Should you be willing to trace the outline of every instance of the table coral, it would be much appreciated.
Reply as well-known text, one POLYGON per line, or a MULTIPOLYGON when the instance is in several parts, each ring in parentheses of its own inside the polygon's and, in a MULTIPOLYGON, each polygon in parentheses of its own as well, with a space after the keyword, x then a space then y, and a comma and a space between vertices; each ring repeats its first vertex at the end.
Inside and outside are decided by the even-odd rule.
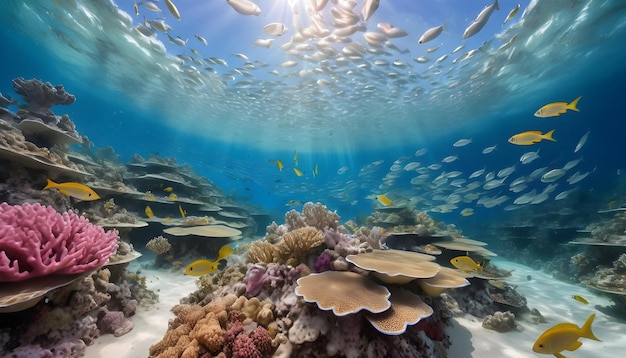
POLYGON ((46 275, 53 273, 62 274, 69 274, 85 272, 103 266, 111 255, 116 251, 118 234, 114 231, 105 232, 101 227, 93 225, 86 219, 70 211, 60 214, 50 207, 34 204, 25 203, 20 206, 12 206, 2 202, 0 206, 0 282, 13 282, 46 275))

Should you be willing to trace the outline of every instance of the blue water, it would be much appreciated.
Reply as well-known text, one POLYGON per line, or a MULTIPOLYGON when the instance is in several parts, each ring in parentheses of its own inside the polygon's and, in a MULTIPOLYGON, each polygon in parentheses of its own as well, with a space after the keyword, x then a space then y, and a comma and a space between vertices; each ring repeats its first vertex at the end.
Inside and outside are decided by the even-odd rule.
MULTIPOLYGON (((376 32, 376 22, 390 22, 405 29, 410 35, 392 42, 407 53, 390 50, 387 56, 363 55, 373 69, 360 77, 345 74, 363 61, 331 68, 301 60, 292 72, 279 65, 293 57, 280 48, 295 31, 286 3, 259 1, 264 13, 258 17, 238 15, 224 2, 176 1, 184 19, 175 21, 161 1, 162 13, 152 13, 140 6, 140 17, 135 17, 131 1, 15 1, 2 2, 0 93, 15 96, 10 81, 16 77, 35 78, 63 86, 78 99, 73 105, 52 108, 58 114, 68 113, 81 135, 87 135, 96 147, 112 146, 124 163, 134 154, 172 157, 207 177, 235 199, 257 205, 280 221, 289 201, 320 201, 339 213, 343 219, 362 218, 381 205, 372 196, 386 193, 394 202, 430 212, 436 218, 470 231, 483 224, 514 220, 522 212, 555 212, 567 208, 578 212, 567 219, 577 225, 577 215, 625 203, 623 146, 626 61, 626 4, 622 1, 523 2, 521 11, 508 25, 500 26, 514 2, 502 0, 485 28, 477 35, 463 42, 460 37, 464 29, 488 2, 441 2, 417 5, 412 1, 384 1, 366 28, 376 32), (516 170, 502 187, 492 190, 474 189, 480 197, 507 195, 508 201, 489 209, 474 201, 459 204, 448 213, 440 213, 434 195, 449 195, 460 189, 448 184, 436 189, 431 181, 443 172, 462 171, 461 179, 481 168, 495 172, 515 164, 516 170), (535 205, 520 205, 519 211, 504 210, 518 196, 534 188, 541 192, 547 185, 536 180, 519 194, 508 191, 510 182, 540 167, 557 168, 582 156, 583 160, 559 181, 549 200, 535 205), (156 38, 165 52, 143 43, 133 44, 133 27, 142 23, 142 16, 152 19, 162 16, 173 29, 172 34, 188 40, 185 49, 172 44, 160 32, 156 38), (530 130, 553 130, 557 143, 543 142, 530 147, 514 146, 506 141, 511 135, 530 130), (570 101, 582 95, 578 111, 553 118, 534 118, 533 113, 547 102, 570 101), (268 49, 252 46, 255 38, 269 38, 260 29, 272 21, 284 21, 290 29, 268 49), (176 54, 192 56, 191 47, 201 52, 204 57, 219 57, 228 61, 228 67, 213 65, 214 73, 192 63, 179 64, 176 54), (442 169, 426 171, 430 176, 423 184, 413 185, 409 181, 419 173, 390 170, 396 160, 403 166, 415 160, 423 167, 440 163, 442 169), (266 63, 269 67, 252 71, 254 77, 223 78, 244 63, 232 54, 245 53, 253 64, 266 63), (426 29, 446 22, 446 32, 427 45, 417 45, 417 39, 426 29), (191 66, 205 72, 201 85, 186 83, 181 72, 191 66), (523 153, 539 149, 541 158, 525 166, 518 161, 523 153), (571 187, 565 180, 576 171, 591 172, 587 178, 571 187), (407 66, 378 66, 370 64, 377 58, 403 61, 407 66), (453 59, 484 44, 484 49, 470 59, 453 63, 453 59), (554 201, 556 194, 574 187, 580 188, 567 200, 554 201), (579 153, 573 153, 575 145, 588 130, 590 139, 579 153), (337 81, 323 88, 310 85, 317 77, 337 81), (511 50, 497 50, 514 35, 518 36, 511 50), (471 138, 473 143, 456 149, 452 144, 462 138, 471 138), (293 174, 295 150, 303 177, 293 174), (209 40, 207 49, 194 39, 197 32, 209 40), (432 61, 421 66, 413 59, 426 54, 432 61), (474 208, 475 214, 464 218, 458 213, 465 208, 474 208), (449 154, 460 158, 449 165, 440 161, 449 154), (487 156, 480 151, 495 144, 498 148, 487 156), (441 48, 431 55, 424 49, 441 44, 441 48), (461 43, 466 47, 453 56, 449 53, 461 43), (445 53, 450 55, 437 66, 433 61, 445 53), (420 158, 413 154, 423 147, 429 151, 420 158), (275 160, 281 159, 286 167, 279 172, 275 160), (308 73, 317 67, 331 72, 308 73), (317 164, 320 174, 314 178, 312 171, 317 164), (375 161, 383 163, 361 171, 375 161), (268 74, 274 68, 281 76, 268 74)), ((365 43, 359 31, 352 36, 353 42, 365 43)))

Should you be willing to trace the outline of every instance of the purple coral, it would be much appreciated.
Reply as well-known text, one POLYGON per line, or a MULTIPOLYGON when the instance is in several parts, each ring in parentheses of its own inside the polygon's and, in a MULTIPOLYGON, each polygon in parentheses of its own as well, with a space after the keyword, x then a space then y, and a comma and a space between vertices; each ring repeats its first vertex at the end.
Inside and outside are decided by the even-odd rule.
POLYGON ((261 265, 256 264, 251 267, 246 273, 244 280, 246 284, 246 292, 251 295, 255 296, 262 290, 263 286, 269 277, 266 273, 266 268, 261 265))
POLYGON ((331 268, 331 263, 333 258, 328 252, 324 251, 315 261, 313 267, 314 265, 315 272, 321 273, 322 272, 329 271, 331 268))
POLYGON ((51 274, 74 274, 88 271, 103 266, 111 255, 116 252, 118 233, 114 231, 105 232, 103 228, 92 224, 85 218, 70 211, 60 214, 52 208, 36 204, 25 203, 21 205, 13 206, 3 202, 0 206, 0 282, 14 282, 51 274))

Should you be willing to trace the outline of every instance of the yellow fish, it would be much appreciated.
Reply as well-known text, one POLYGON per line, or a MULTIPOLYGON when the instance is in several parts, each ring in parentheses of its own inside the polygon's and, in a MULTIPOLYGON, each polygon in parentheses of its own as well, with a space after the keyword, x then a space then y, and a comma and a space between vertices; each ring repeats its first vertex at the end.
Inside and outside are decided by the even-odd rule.
POLYGON ((233 253, 232 247, 225 245, 218 251, 218 256, 215 261, 207 260, 198 260, 188 265, 185 269, 184 274, 192 276, 202 276, 216 271, 222 268, 223 264, 220 263, 220 261, 225 259, 233 253))
POLYGON ((294 173, 299 177, 303 176, 304 173, 298 169, 297 168, 293 168, 294 173))
POLYGON ((184 219, 185 218, 187 213, 186 210, 183 209, 181 205, 179 205, 179 212, 181 213, 181 217, 184 219))
POLYGON ((592 313, 581 328, 572 323, 561 323, 556 325, 542 333, 534 344, 533 347, 533 351, 537 353, 548 354, 552 354, 558 358, 564 358, 565 356, 560 353, 564 350, 573 351, 579 348, 583 343, 577 340, 581 337, 600 341, 593 333, 591 329, 591 326, 596 315, 592 313))
POLYGON ((172 193, 168 195, 168 199, 172 201, 176 201, 178 198, 176 194, 172 193))
POLYGON ((295 166, 298 166, 298 158, 297 151, 294 150, 294 154, 293 158, 294 160, 295 166))
POLYGON ((47 185, 42 189, 56 189, 63 194, 78 199, 86 201, 91 201, 95 200, 100 199, 100 196, 93 190, 85 185, 76 182, 56 183, 49 179, 47 179, 47 185))
POLYGON ((474 261, 471 257, 467 256, 458 256, 451 259, 450 262, 454 267, 463 271, 482 271, 482 265, 474 261))
POLYGON ((283 172, 282 171, 284 167, 282 160, 278 159, 276 162, 279 170, 279 171, 283 172))
POLYGON ((386 196, 385 194, 380 194, 382 195, 377 195, 376 198, 381 204, 385 206, 389 206, 393 205, 393 201, 386 196))
POLYGON ((578 295, 572 295, 572 298, 584 304, 589 304, 589 302, 584 298, 578 295))
POLYGON ((579 110, 576 106, 578 102, 582 96, 580 96, 574 100, 570 103, 562 102, 556 102, 548 104, 542 107, 533 114, 537 117, 543 118, 550 117, 559 116, 569 110, 567 109, 579 112, 579 110))
POLYGON ((319 173, 318 164, 316 164, 313 170, 313 176, 316 177, 317 177, 317 176, 319 173))
POLYGON ((154 214, 151 208, 149 207, 151 206, 146 206, 144 211, 145 211, 146 216, 149 218, 155 217, 154 216, 154 214))
POLYGON ((171 187, 167 187, 163 189, 165 192, 172 192, 173 190, 174 189, 170 186, 171 187))
POLYGON ((147 200, 152 201, 156 200, 156 198, 154 194, 152 192, 148 191, 147 193, 146 191, 145 197, 147 200))
POLYGON ((517 6, 511 10, 506 18, 502 24, 502 26, 515 17, 519 10, 520 10, 521 6, 520 4, 517 4, 517 6))
POLYGON ((181 19, 181 16, 177 8, 174 3, 170 0, 165 0, 166 5, 168 9, 173 16, 179 20, 181 19))
POLYGON ((543 140, 549 140, 555 142, 557 141, 552 137, 555 130, 552 130, 543 135, 540 131, 529 131, 517 134, 513 136, 508 139, 509 143, 517 145, 530 145, 541 142, 543 140))

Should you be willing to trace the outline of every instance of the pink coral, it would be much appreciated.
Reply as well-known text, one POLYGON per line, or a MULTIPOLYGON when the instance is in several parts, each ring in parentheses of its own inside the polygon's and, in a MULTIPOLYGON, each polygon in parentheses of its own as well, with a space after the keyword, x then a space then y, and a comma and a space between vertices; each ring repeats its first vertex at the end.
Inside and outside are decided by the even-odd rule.
POLYGON ((12 206, 3 202, 0 206, 0 282, 13 282, 51 274, 74 274, 88 271, 103 266, 111 255, 116 251, 118 234, 114 231, 105 232, 103 228, 92 224, 85 218, 70 211, 60 214, 52 208, 36 204, 25 203, 20 206, 12 206))
POLYGON ((245 334, 239 334, 236 339, 233 345, 232 352, 232 358, 262 358, 262 355, 258 348, 254 345, 254 340, 245 334))

